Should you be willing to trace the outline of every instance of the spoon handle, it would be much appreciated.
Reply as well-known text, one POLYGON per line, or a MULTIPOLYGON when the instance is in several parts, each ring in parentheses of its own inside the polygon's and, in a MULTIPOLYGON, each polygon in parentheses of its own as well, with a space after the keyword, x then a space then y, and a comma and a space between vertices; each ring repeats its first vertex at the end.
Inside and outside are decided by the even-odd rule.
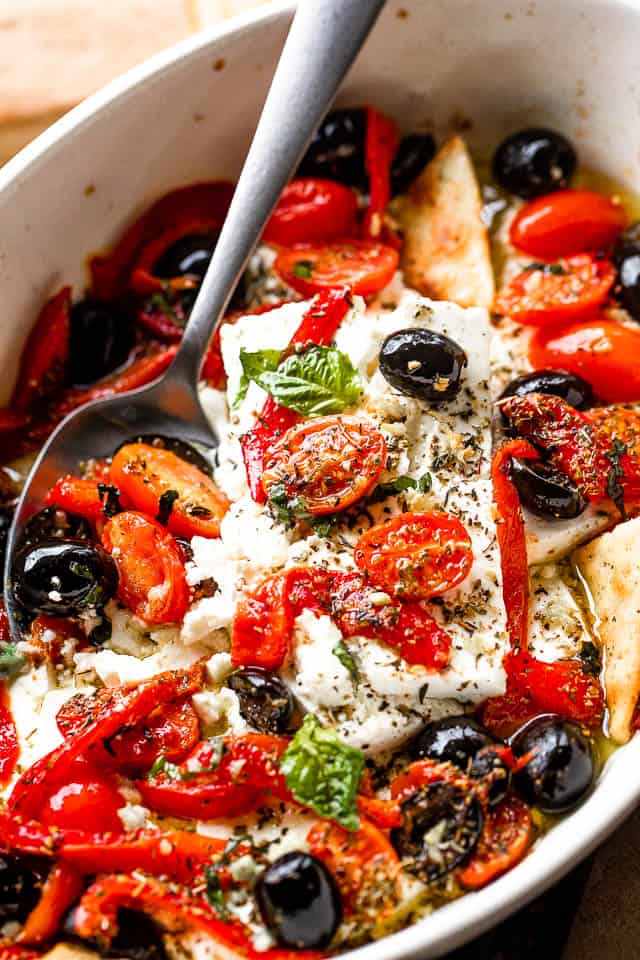
POLYGON ((249 151, 211 261, 185 330, 179 351, 167 375, 169 381, 195 384, 208 343, 220 320, 257 241, 282 191, 301 159, 314 131, 329 108, 343 78, 365 40, 386 0, 301 0, 284 47, 249 151))

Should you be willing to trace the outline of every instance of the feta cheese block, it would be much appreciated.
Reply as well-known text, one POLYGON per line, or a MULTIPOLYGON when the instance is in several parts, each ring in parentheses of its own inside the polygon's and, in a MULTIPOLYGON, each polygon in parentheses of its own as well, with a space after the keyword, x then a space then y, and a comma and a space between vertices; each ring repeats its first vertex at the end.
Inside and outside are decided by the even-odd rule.
POLYGON ((306 611, 297 619, 293 658, 284 675, 305 708, 336 728, 341 738, 371 754, 392 749, 412 735, 426 718, 444 715, 505 691, 505 676, 501 661, 508 645, 498 549, 492 511, 490 472, 491 448, 491 400, 489 391, 491 330, 486 310, 429 300, 405 290, 395 310, 368 309, 358 296, 336 333, 335 346, 348 356, 362 378, 363 392, 359 404, 348 413, 368 419, 384 434, 388 452, 384 482, 402 475, 431 480, 428 492, 410 490, 369 507, 345 522, 339 518, 326 538, 313 533, 305 537, 274 520, 268 507, 253 503, 247 491, 239 437, 252 426, 267 394, 252 381, 241 404, 235 403, 242 377, 240 350, 285 349, 307 308, 307 303, 289 303, 269 313, 268 318, 244 317, 222 328, 222 354, 227 376, 228 420, 215 424, 222 437, 216 481, 237 497, 221 526, 221 541, 205 543, 194 540, 194 564, 188 573, 192 584, 213 579, 219 587, 213 596, 200 600, 187 615, 182 633, 184 641, 212 642, 242 592, 269 572, 300 564, 345 570, 354 569, 353 546, 366 527, 402 510, 447 511, 460 518, 472 539, 474 560, 471 572, 461 585, 429 605, 429 612, 453 637, 449 664, 441 672, 409 665, 384 644, 355 637, 347 641, 360 674, 356 682, 332 651, 342 638, 333 621, 306 611), (378 355, 383 339, 393 332, 407 328, 433 330, 446 335, 462 346, 468 357, 461 390, 456 399, 434 406, 397 393, 378 370, 378 355))

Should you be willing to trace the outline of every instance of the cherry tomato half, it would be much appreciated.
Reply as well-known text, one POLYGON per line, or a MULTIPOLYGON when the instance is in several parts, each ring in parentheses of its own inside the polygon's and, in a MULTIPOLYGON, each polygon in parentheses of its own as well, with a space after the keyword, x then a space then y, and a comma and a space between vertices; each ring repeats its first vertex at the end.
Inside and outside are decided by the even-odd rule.
POLYGON ((115 515, 106 525, 102 535, 103 545, 113 556, 119 575, 118 597, 136 615, 151 624, 158 624, 178 622, 182 620, 189 604, 189 591, 180 547, 162 525, 138 513, 128 511, 115 515))
POLYGON ((275 260, 274 269, 285 283, 303 295, 310 296, 328 289, 348 287, 353 294, 367 295, 379 292, 390 282, 397 268, 399 257, 398 251, 382 243, 366 240, 344 240, 320 246, 299 247, 281 252, 275 260))
POLYGON ((551 260, 587 251, 597 252, 609 249, 626 224, 626 218, 623 208, 605 195, 587 190, 564 190, 540 197, 524 206, 515 217, 510 227, 510 239, 515 247, 533 256, 551 260))
POLYGON ((342 510, 370 492, 385 467, 386 459, 386 443, 382 434, 369 422, 349 416, 327 416, 305 421, 290 428, 273 447, 268 456, 262 479, 263 488, 268 498, 275 485, 282 485, 288 500, 297 500, 310 514, 319 515, 342 510))
POLYGON ((355 232, 358 206, 355 193, 347 187, 330 180, 311 178, 300 178, 293 181, 286 186, 263 232, 263 241, 285 246, 302 243, 307 244, 325 242, 340 236, 347 236, 355 232))
POLYGON ((479 842, 470 859, 457 875, 458 880, 464 887, 476 889, 484 886, 513 866, 522 858, 531 840, 532 830, 531 814, 526 804, 515 795, 508 795, 500 804, 486 814, 479 842))
POLYGON ((529 359, 535 369, 553 368, 566 370, 581 376, 590 383, 599 400, 610 403, 640 401, 640 329, 627 327, 619 323, 602 318, 579 324, 574 324, 556 332, 539 330, 529 344, 529 359))
POLYGON ((125 805, 125 801, 111 780, 82 759, 75 762, 69 771, 67 782, 57 787, 44 803, 38 815, 40 822, 47 826, 53 826, 63 829, 81 829, 90 833, 114 832, 119 833, 123 832, 123 826, 116 811, 125 805))
POLYGON ((588 254, 583 254, 561 260, 549 267, 535 266, 520 273, 501 289, 496 300, 495 308, 497 313, 510 317, 518 323, 534 326, 547 326, 575 321, 593 314, 596 309, 606 298, 615 280, 615 268, 610 261, 596 258, 588 254))
POLYGON ((229 506, 229 501, 206 474, 171 451, 143 443, 130 443, 120 448, 114 456, 111 468, 112 480, 135 508, 152 517, 160 517, 162 510, 161 498, 166 494, 178 495, 166 508, 166 527, 176 536, 190 538, 196 535, 212 538, 219 536, 220 523, 229 506))
POLYGON ((459 519, 449 514, 406 513, 369 529, 361 536, 355 547, 354 558, 358 567, 367 573, 372 581, 388 592, 407 598, 426 599, 439 595, 461 583, 469 573, 473 560, 471 539, 459 519))

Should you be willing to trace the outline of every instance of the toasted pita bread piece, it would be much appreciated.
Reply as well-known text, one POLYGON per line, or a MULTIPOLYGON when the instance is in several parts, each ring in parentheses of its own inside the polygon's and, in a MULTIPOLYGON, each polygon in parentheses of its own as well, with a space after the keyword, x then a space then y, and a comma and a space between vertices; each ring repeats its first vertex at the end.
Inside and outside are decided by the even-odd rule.
POLYGON ((399 200, 394 211, 404 231, 404 245, 401 262, 406 283, 421 293, 434 299, 453 301, 464 307, 477 306, 491 308, 495 293, 494 280, 487 231, 481 220, 482 200, 472 161, 463 140, 455 135, 444 145, 411 186, 407 195, 399 200))
POLYGON ((632 733, 631 725, 640 690, 640 564, 639 559, 640 517, 620 524, 611 531, 603 534, 575 552, 574 559, 591 592, 597 618, 597 629, 605 654, 605 672, 604 677, 609 714, 609 734, 616 743, 627 743, 632 733))

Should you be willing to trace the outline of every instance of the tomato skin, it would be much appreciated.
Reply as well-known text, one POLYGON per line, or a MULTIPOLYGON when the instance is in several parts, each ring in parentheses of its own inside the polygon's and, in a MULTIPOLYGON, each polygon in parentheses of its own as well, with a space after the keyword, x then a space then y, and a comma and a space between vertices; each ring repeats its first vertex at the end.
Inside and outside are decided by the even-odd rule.
POLYGON ((55 936, 67 910, 79 897, 83 889, 82 879, 76 868, 62 860, 53 866, 42 887, 40 899, 27 918, 20 936, 21 943, 36 945, 47 942, 55 936))
POLYGON ((532 820, 528 806, 515 795, 510 794, 496 807, 486 812, 479 843, 468 861, 457 874, 457 879, 467 889, 478 889, 484 886, 516 864, 523 856, 532 839, 532 820))
POLYGON ((390 282, 397 268, 399 259, 398 251, 387 245, 369 240, 343 240, 324 245, 310 246, 299 246, 294 249, 281 252, 275 260, 274 269, 283 281, 299 293, 308 296, 330 289, 349 288, 353 294, 367 295, 379 292, 390 282))
POLYGON ((229 501, 215 485, 211 479, 194 465, 183 460, 172 451, 142 443, 132 443, 121 447, 114 456, 111 468, 111 475, 115 483, 135 508, 152 517, 156 517, 159 513, 161 496, 169 490, 176 491, 179 495, 173 504, 167 522, 167 529, 176 536, 190 538, 196 535, 213 538, 219 536, 220 522, 228 509, 229 501))
POLYGON ((560 368, 579 375, 590 383, 598 398, 608 404, 640 401, 640 330, 603 318, 578 324, 574 324, 557 331, 537 331, 529 345, 529 359, 535 369, 560 368))
POLYGON ((358 206, 355 192, 336 182, 319 178, 299 178, 290 182, 285 188, 263 232, 263 241, 287 247, 300 243, 309 244, 332 240, 339 236, 347 236, 353 233, 356 227, 358 206))
POLYGON ((342 510, 370 492, 385 468, 386 460, 386 443, 383 435, 373 425, 355 417, 341 416, 315 417, 293 426, 273 446, 267 458, 262 479, 263 488, 268 498, 273 486, 283 484, 288 500, 298 499, 310 514, 321 515, 342 510))
MULTIPOLYGON (((9 697, 5 685, 0 682, 0 785, 5 785, 10 779, 19 758, 20 749, 16 727, 11 710, 9 697)), ((4 615, 4 610, 0 608, 0 615, 4 615)))
POLYGON ((461 583, 469 573, 473 560, 471 539, 459 519, 451 515, 430 513, 406 513, 371 528, 360 537, 354 551, 355 562, 378 586, 397 596, 415 599, 428 599, 441 594, 461 583))
POLYGON ((608 196, 587 190, 574 190, 568 189, 537 198, 524 206, 515 217, 510 228, 510 240, 515 247, 535 257, 551 260, 583 252, 598 252, 609 249, 626 225, 626 216, 620 204, 615 204, 608 196))
POLYGON ((174 623, 182 620, 189 604, 189 589, 187 584, 182 552, 175 541, 162 525, 139 513, 126 511, 110 519, 103 530, 102 539, 105 549, 112 554, 119 574, 118 596, 132 612, 150 624, 174 623))
POLYGON ((640 412, 622 407, 598 407, 585 411, 584 417, 592 425, 598 445, 605 451, 611 450, 614 440, 618 440, 625 445, 626 450, 619 458, 619 464, 624 476, 620 481, 624 487, 625 498, 640 496, 640 412))
POLYGON ((83 759, 79 759, 71 767, 64 783, 56 788, 41 807, 38 818, 46 826, 74 829, 80 828, 89 832, 122 832, 123 828, 116 811, 125 805, 123 797, 115 787, 112 781, 83 759))
POLYGON ((237 606, 231 634, 231 659, 234 666, 260 666, 270 670, 277 669, 285 660, 288 654, 293 627, 294 615, 289 599, 289 574, 278 573, 263 580, 257 588, 242 597, 237 606))
POLYGON ((54 505, 72 513, 78 514, 88 520, 94 525, 102 516, 103 502, 98 489, 98 483, 94 480, 84 479, 67 475, 57 480, 46 496, 45 503, 49 505, 54 505))
POLYGON ((570 258, 559 260, 557 266, 565 272, 558 274, 547 272, 543 269, 527 269, 515 277, 500 290, 495 305, 496 312, 509 317, 520 324, 538 327, 547 327, 563 323, 573 322, 590 317, 605 300, 615 280, 616 274, 614 266, 610 261, 596 258, 588 254, 580 254, 570 258))

